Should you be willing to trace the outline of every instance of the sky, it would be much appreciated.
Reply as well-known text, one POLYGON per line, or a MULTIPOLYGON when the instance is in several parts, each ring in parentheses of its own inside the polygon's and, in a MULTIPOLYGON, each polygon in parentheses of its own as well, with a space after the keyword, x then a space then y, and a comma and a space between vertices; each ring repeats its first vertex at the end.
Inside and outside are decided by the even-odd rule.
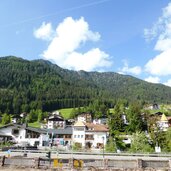
POLYGON ((0 0, 0 56, 2 57, 11 55, 24 58, 28 60, 43 59, 48 60, 63 68, 74 70, 96 71, 103 72, 115 72, 126 75, 130 75, 149 82, 156 83, 160 83, 171 87, 171 0, 82 0, 11 0, 0 0))

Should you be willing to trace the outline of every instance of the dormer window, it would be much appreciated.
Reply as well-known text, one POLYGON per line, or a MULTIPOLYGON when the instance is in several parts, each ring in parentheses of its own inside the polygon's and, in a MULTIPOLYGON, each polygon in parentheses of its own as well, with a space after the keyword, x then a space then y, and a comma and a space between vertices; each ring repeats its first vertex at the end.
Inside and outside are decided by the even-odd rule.
POLYGON ((12 134, 14 135, 18 135, 19 133, 19 129, 12 129, 12 134))

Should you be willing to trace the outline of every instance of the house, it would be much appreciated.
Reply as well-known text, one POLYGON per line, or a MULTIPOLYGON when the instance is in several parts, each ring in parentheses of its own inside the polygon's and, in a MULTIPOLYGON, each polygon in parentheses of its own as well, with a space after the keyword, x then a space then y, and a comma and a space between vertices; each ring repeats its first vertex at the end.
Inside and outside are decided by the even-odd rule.
POLYGON ((0 131, 0 144, 3 144, 7 142, 12 142, 13 140, 11 136, 9 135, 7 135, 0 131))
POLYGON ((156 103, 155 102, 152 106, 153 111, 154 110, 156 110, 160 109, 159 105, 156 103))
POLYGON ((21 123, 21 119, 23 118, 19 115, 13 115, 11 121, 13 123, 21 123))
POLYGON ((53 129, 45 129, 45 132, 46 130, 49 138, 49 144, 50 142, 52 146, 64 145, 68 145, 71 146, 72 142, 72 135, 73 131, 72 126, 67 126, 63 128, 53 129))
POLYGON ((57 145, 71 145, 72 139, 72 134, 73 130, 71 126, 66 126, 65 128, 51 129, 43 129, 39 128, 29 127, 25 124, 22 125, 18 124, 11 123, 0 127, 0 139, 11 140, 11 139, 16 143, 21 146, 27 145, 34 146, 42 146, 57 145))
POLYGON ((80 121, 78 121, 74 124, 73 129, 73 143, 81 144, 79 145, 84 148, 84 147, 89 148, 100 148, 104 147, 107 141, 107 139, 109 132, 108 127, 107 129, 106 125, 99 124, 87 123, 80 121))
POLYGON ((20 114, 21 119, 22 118, 26 118, 28 114, 25 112, 24 112, 20 114))
POLYGON ((107 124, 108 120, 107 121, 107 117, 100 117, 102 118, 94 119, 93 118, 93 123, 96 124, 107 124))
POLYGON ((126 114, 122 114, 121 116, 124 124, 127 125, 129 124, 127 119, 126 114))
POLYGON ((65 121, 63 117, 59 115, 53 114, 55 115, 50 116, 48 119, 47 127, 48 129, 63 128, 65 127, 65 121))
POLYGON ((11 123, 6 125, 5 125, 1 127, 0 126, 0 131, 4 136, 8 136, 12 138, 15 142, 21 145, 24 144, 28 144, 32 146, 36 146, 40 144, 39 139, 41 136, 45 136, 43 135, 47 133, 43 130, 38 128, 29 127, 25 124, 21 125, 19 124, 11 123))
POLYGON ((83 113, 79 115, 78 114, 77 121, 86 122, 90 122, 88 123, 92 122, 92 115, 89 113, 83 113))
POLYGON ((167 118, 165 114, 163 113, 159 121, 157 121, 157 124, 160 129, 160 130, 164 131, 168 131, 167 130, 169 127, 169 123, 167 118))

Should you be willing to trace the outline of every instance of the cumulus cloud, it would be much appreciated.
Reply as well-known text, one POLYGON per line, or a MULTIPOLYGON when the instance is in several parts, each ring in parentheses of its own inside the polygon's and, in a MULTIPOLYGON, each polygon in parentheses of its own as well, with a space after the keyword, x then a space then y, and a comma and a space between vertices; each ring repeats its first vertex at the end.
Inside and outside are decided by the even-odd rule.
MULTIPOLYGON (((89 71, 102 68, 103 67, 109 67, 112 63, 110 60, 110 56, 105 52, 101 50, 98 48, 93 48, 87 51, 88 52, 81 53, 80 50, 85 44, 86 43, 90 41, 92 42, 96 42, 100 40, 100 35, 98 32, 94 32, 89 29, 89 24, 85 21, 83 17, 77 20, 75 20, 71 17, 67 17, 58 25, 49 44, 47 48, 42 54, 42 55, 45 59, 54 61, 56 64, 62 67, 70 69, 79 70, 84 70, 89 71)), ((36 36, 37 38, 41 38, 43 36, 36 36)), ((41 31, 42 25, 37 31, 40 29, 41 31)), ((49 34, 47 31, 47 35, 49 34)), ((44 26, 46 26, 45 23, 44 26)))
POLYGON ((148 62, 145 66, 146 71, 154 75, 165 76, 170 75, 171 73, 171 49, 170 49, 166 51, 165 51, 158 55, 154 58, 149 61, 148 62))
POLYGON ((146 65, 145 66, 145 70, 151 74, 154 75, 160 76, 164 76, 171 75, 171 56, 170 58, 171 50, 171 3, 169 3, 167 7, 163 8, 163 12, 161 17, 159 17, 158 21, 155 23, 151 29, 145 29, 144 32, 146 38, 150 39, 156 38, 156 43, 154 49, 161 52, 160 53, 152 59, 148 61, 146 65))
POLYGON ((168 81, 164 83, 164 85, 169 86, 171 87, 171 79, 168 79, 170 80, 166 80, 168 81))
POLYGON ((93 49, 92 49, 87 52, 82 54, 77 52, 74 52, 69 55, 64 63, 64 65, 68 68, 70 68, 76 70, 81 70, 90 71, 94 68, 100 68, 105 66, 107 67, 111 65, 111 62, 108 61, 109 55, 97 48, 93 49))
POLYGON ((149 77, 145 79, 145 81, 153 83, 159 83, 160 82, 160 78, 159 77, 155 77, 149 76, 149 77))
POLYGON ((122 61, 124 62, 124 66, 119 72, 119 73, 124 74, 128 73, 132 74, 137 75, 141 74, 141 70, 142 71, 140 66, 130 67, 129 66, 127 61, 122 61))
POLYGON ((51 23, 47 23, 47 25, 44 21, 41 26, 39 27, 41 28, 36 29, 34 32, 34 36, 37 38, 44 40, 51 40, 53 36, 54 33, 51 23))

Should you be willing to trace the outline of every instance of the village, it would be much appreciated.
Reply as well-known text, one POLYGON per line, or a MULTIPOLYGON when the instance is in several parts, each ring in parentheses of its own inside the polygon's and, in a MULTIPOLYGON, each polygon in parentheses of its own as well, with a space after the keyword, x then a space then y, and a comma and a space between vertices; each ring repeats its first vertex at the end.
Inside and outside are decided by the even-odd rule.
MULTIPOLYGON (((21 118, 27 114, 21 114, 20 117, 13 117, 12 122, 8 124, 4 125, 0 127, 0 134, 1 144, 7 142, 11 142, 11 145, 17 147, 25 147, 30 146, 35 147, 39 149, 52 148, 56 147, 59 150, 94 150, 96 151, 104 149, 108 142, 109 141, 110 133, 108 122, 108 118, 104 117, 96 119, 93 119, 91 113, 82 113, 78 115, 76 119, 69 119, 67 120, 62 117, 59 111, 56 111, 49 114, 48 118, 46 118, 46 123, 41 125, 41 127, 39 128, 28 126, 28 123, 21 123, 21 118)), ((156 116, 158 119, 156 123, 158 127, 161 132, 166 132, 171 126, 171 117, 167 117, 163 112, 157 112, 150 116, 152 117, 156 116)), ((132 139, 131 135, 127 134, 123 135, 123 134, 119 136, 122 138, 122 142, 126 145, 130 147, 132 139)), ((122 114, 121 117, 122 120, 125 125, 130 125, 125 114, 122 114)), ((156 143, 155 152, 161 152, 160 145, 159 147, 156 143)), ((122 152, 118 147, 117 152, 122 152)), ((146 130, 146 136, 149 137, 149 135, 146 130)))

